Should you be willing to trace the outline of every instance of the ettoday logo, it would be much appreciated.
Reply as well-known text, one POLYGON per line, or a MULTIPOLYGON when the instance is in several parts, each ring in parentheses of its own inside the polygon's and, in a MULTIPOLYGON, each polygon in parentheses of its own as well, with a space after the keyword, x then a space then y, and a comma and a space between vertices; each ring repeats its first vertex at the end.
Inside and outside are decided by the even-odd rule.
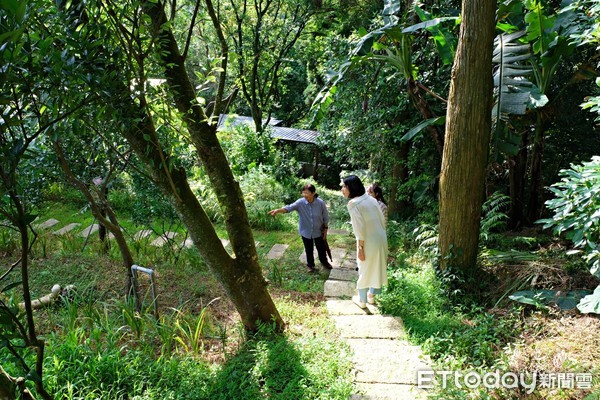
POLYGON ((531 394, 536 388, 591 389, 592 385, 592 373, 572 373, 568 372, 550 373, 541 373, 537 372, 531 373, 502 372, 498 370, 483 373, 475 371, 466 372, 458 371, 440 371, 424 370, 422 371, 417 371, 417 387, 424 389, 430 389, 439 384, 443 388, 448 387, 449 382, 453 382, 455 387, 459 389, 465 388, 470 389, 476 389, 482 387, 493 389, 501 388, 510 389, 523 388, 527 394, 531 394))

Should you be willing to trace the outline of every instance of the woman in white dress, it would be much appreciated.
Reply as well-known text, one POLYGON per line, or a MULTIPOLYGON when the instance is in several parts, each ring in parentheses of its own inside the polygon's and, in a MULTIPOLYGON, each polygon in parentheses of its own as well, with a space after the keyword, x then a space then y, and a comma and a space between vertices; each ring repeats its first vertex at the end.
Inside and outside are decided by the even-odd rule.
POLYGON ((344 196, 350 199, 347 206, 350 214, 353 230, 357 243, 357 262, 359 273, 357 287, 359 295, 352 298, 359 307, 366 308, 366 303, 375 304, 375 295, 381 293, 382 286, 387 284, 387 272, 386 274, 388 249, 384 217, 376 199, 366 193, 364 186, 358 177, 353 174, 343 179, 341 190, 344 196))

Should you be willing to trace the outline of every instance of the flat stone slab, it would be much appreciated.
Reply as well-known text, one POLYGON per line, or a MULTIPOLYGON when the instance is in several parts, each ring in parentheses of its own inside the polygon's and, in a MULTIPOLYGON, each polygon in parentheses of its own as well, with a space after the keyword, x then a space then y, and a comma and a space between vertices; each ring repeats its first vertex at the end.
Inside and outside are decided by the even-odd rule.
POLYGON ((345 258, 347 254, 347 250, 343 248, 332 248, 331 251, 333 260, 330 264, 334 267, 340 267, 345 258))
POLYGON ((413 385, 399 384, 364 383, 358 382, 357 387, 358 391, 368 394, 354 394, 349 398, 352 400, 423 400, 427 398, 427 392, 413 385))
POLYGON ((153 246, 160 247, 162 246, 177 235, 177 232, 165 232, 159 237, 154 240, 151 244, 153 246))
POLYGON ((289 246, 290 245, 284 244, 275 244, 266 256, 269 259, 280 259, 283 255, 285 251, 289 246))
POLYGON ((36 226, 40 229, 48 229, 54 226, 59 223, 59 221, 55 219, 51 218, 45 221, 46 222, 41 223, 38 225, 36 226))
POLYGON ((354 354, 356 376, 355 381, 360 382, 373 383, 404 384, 417 385, 417 372, 425 370, 433 371, 424 360, 420 348, 411 344, 404 340, 372 339, 346 339, 354 354))
POLYGON ((337 268, 333 268, 330 273, 329 278, 330 280, 334 280, 349 281, 356 282, 358 278, 358 272, 354 270, 345 269, 337 268))
POLYGON ((341 235, 349 235, 349 231, 342 229, 328 229, 328 234, 341 235))
POLYGON ((360 309, 359 307, 350 300, 330 299, 326 300, 326 305, 329 315, 364 315, 365 311, 360 309))
POLYGON ((356 283, 351 281, 331 280, 327 280, 324 284, 324 295, 327 297, 351 297, 356 294, 356 283))
POLYGON ((85 237, 89 236, 93 234, 99 230, 99 225, 97 224, 92 224, 83 230, 80 234, 80 236, 85 237))
POLYGON ((54 234, 60 236, 70 232, 77 228, 82 224, 79 223, 70 223, 64 227, 54 232, 54 234))
POLYGON ((146 238, 152 234, 152 230, 140 230, 134 234, 133 239, 137 241, 146 238))
POLYGON ((403 324, 400 318, 390 316, 378 315, 337 315, 332 316, 340 333, 340 336, 345 338, 395 339, 403 339, 406 335, 403 324))

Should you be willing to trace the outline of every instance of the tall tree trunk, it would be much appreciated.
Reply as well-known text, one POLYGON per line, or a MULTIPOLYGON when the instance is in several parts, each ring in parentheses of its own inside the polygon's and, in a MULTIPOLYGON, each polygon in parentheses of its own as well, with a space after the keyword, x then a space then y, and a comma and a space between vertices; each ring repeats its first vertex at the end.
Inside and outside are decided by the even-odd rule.
POLYGON ((521 142, 520 149, 516 156, 509 158, 509 192, 511 200, 510 210, 508 214, 509 218, 509 228, 515 229, 524 225, 525 195, 525 191, 528 151, 528 133, 524 132, 521 136, 521 142))
POLYGON ((388 212, 390 217, 401 214, 407 209, 407 203, 405 200, 399 201, 397 199, 399 186, 407 182, 409 174, 408 165, 408 159, 411 143, 409 142, 402 142, 400 148, 396 150, 397 157, 395 157, 392 168, 392 180, 388 197, 388 212))
MULTIPOLYGON (((417 82, 413 79, 408 79, 408 93, 415 107, 425 120, 436 117, 435 116, 428 103, 422 95, 421 90, 417 82)), ((443 155, 444 141, 444 136, 437 127, 433 125, 429 125, 426 129, 433 141, 439 156, 443 155)))
POLYGON ((478 247, 481 209, 484 193, 486 168, 491 126, 492 85, 492 48, 495 26, 495 13, 497 1, 493 0, 463 0, 459 42, 453 68, 446 122, 446 135, 443 153, 440 183, 440 200, 439 245, 441 253, 441 270, 453 269, 465 278, 474 277, 478 247))
POLYGON ((167 19, 161 2, 148 1, 143 4, 154 25, 153 35, 157 41, 159 54, 174 101, 182 116, 198 155, 215 190, 235 257, 231 257, 222 246, 211 222, 190 187, 184 170, 171 165, 168 156, 160 146, 156 132, 149 116, 139 122, 139 129, 127 130, 126 137, 140 158, 145 161, 158 185, 167 196, 189 231, 192 239, 212 271, 221 282, 236 307, 246 328, 254 332, 258 328, 257 324, 274 322, 279 329, 284 329, 284 323, 267 290, 260 266, 241 190, 233 175, 227 159, 216 136, 216 126, 209 123, 203 110, 196 100, 197 96, 189 77, 175 38, 169 27, 165 25, 167 19))

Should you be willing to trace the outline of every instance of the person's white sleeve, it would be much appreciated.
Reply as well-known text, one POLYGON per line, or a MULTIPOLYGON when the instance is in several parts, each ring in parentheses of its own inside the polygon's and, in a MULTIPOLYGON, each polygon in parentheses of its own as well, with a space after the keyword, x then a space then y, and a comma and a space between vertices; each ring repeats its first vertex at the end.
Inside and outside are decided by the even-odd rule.
POLYGON ((354 233, 357 240, 365 240, 366 234, 366 226, 365 221, 362 214, 359 209, 359 207, 354 207, 350 212, 351 221, 353 228, 354 233))

